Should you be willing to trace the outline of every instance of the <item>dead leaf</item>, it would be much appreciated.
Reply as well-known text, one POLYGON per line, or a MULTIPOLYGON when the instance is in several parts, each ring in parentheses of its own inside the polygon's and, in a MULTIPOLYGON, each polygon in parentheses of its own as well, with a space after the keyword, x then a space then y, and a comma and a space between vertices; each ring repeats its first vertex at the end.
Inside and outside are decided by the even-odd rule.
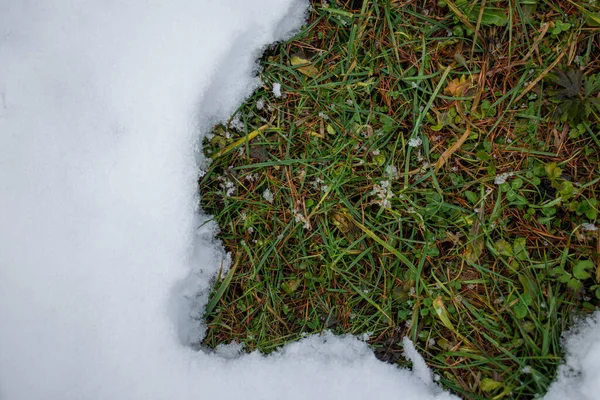
POLYGON ((445 164, 447 160, 449 160, 453 153, 457 151, 464 143, 470 135, 470 125, 467 125, 466 131, 463 134, 455 144, 449 148, 443 153, 435 164, 435 172, 437 173, 441 167, 445 164))
POLYGON ((464 96, 469 89, 473 87, 473 80, 470 76, 468 80, 465 74, 459 78, 456 78, 449 82, 447 86, 444 90, 444 94, 453 97, 460 97, 464 96))
POLYGON ((305 75, 309 77, 313 77, 317 75, 320 71, 313 65, 312 65, 310 61, 299 56, 292 56, 290 61, 291 65, 296 67, 298 71, 305 75))
POLYGON ((453 325, 449 318, 449 314, 444 304, 442 297, 438 296, 437 298, 433 300, 433 307, 435 311, 438 318, 440 319, 444 326, 456 334, 456 330, 453 325))

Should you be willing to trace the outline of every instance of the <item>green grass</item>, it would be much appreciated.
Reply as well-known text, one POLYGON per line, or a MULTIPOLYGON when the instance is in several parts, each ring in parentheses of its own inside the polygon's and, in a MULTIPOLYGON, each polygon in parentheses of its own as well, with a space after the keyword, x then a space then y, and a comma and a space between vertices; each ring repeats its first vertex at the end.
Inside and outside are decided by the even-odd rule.
POLYGON ((588 78, 600 73, 599 29, 592 24, 599 13, 596 4, 549 1, 488 1, 467 6, 461 1, 431 2, 331 1, 327 7, 315 0, 307 26, 292 40, 269 49, 262 62, 262 87, 247 100, 228 124, 217 126, 203 150, 214 161, 200 183, 202 206, 221 226, 220 239, 232 254, 233 268, 218 280, 206 311, 208 330, 204 343, 210 347, 238 340, 248 349, 269 352, 304 335, 329 329, 337 333, 367 334, 378 358, 403 365, 401 338, 408 335, 448 389, 469 399, 531 398, 547 389, 561 357, 560 336, 576 315, 588 313, 598 305, 597 274, 600 267, 598 232, 582 230, 582 223, 597 224, 600 171, 600 118, 594 109, 579 124, 554 118, 558 102, 547 93, 556 86, 546 78, 553 69, 581 68, 588 78), (283 96, 277 99, 271 91, 274 83, 280 83, 283 96), (507 182, 497 181, 505 173, 507 182))

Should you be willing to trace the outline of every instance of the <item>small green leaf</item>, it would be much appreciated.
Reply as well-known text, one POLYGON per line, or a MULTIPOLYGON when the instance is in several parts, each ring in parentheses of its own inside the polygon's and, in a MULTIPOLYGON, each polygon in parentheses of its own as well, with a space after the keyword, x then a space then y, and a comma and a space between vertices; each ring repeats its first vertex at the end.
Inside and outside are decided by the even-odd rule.
POLYGON ((289 295, 296 291, 299 287, 301 283, 302 282, 298 279, 294 279, 281 283, 281 288, 285 293, 289 295))
POLYGON ((465 196, 470 203, 474 205, 475 204, 479 201, 479 197, 473 192, 468 190, 464 192, 464 194, 465 196))
POLYGON ((382 128, 385 133, 391 133, 394 129, 396 122, 394 119, 386 115, 381 115, 379 119, 382 125, 382 128))
POLYGON ((583 261, 579 261, 573 269, 573 275, 576 279, 583 280, 587 279, 591 277, 591 275, 588 271, 588 270, 593 269, 594 265, 592 261, 588 260, 581 260, 583 261))
POLYGON ((547 163, 544 168, 547 175, 550 179, 559 179, 562 173, 562 169, 558 167, 556 163, 547 163))
POLYGON ((533 299, 530 293, 524 293, 522 296, 523 303, 528 306, 531 306, 533 303, 533 299))
POLYGON ((336 130, 335 129, 331 124, 327 124, 326 129, 328 133, 328 134, 332 135, 336 134, 336 130))
POLYGON ((497 382, 490 378, 486 378, 482 379, 480 384, 480 388, 483 392, 488 393, 493 391, 497 389, 502 386, 502 382, 497 382))
POLYGON ((495 242, 495 248, 498 253, 504 256, 512 257, 514 254, 511 246, 506 240, 502 239, 501 239, 495 242))
POLYGON ((489 154, 484 150, 480 150, 476 152, 476 156, 482 161, 485 162, 490 160, 491 158, 489 154))
POLYGON ((535 332, 536 328, 536 325, 531 321, 523 321, 521 325, 524 330, 529 333, 531 333, 535 332))
POLYGON ((307 325, 310 329, 314 330, 318 328, 319 326, 319 322, 318 318, 315 318, 315 319, 311 321, 307 321, 307 325))
POLYGON ((559 194, 560 193, 563 200, 567 200, 571 198, 573 196, 574 192, 574 188, 572 182, 567 181, 564 181, 560 186, 559 194))
POLYGON ((573 278, 569 280, 567 284, 568 287, 575 292, 579 292, 583 287, 583 285, 581 281, 577 279, 573 278))
POLYGON ((373 160, 378 166, 382 166, 385 164, 386 158, 383 154, 382 155, 381 153, 375 156, 374 156, 373 160))
POLYGON ((519 303, 513 307, 513 311, 518 319, 522 319, 526 317, 528 313, 528 309, 526 305, 525 304, 520 302, 521 303, 519 303))
POLYGON ((513 244, 513 252, 516 259, 522 261, 529 259, 529 255, 527 250, 526 247, 526 239, 524 238, 516 238, 513 244))
POLYGON ((494 10, 486 8, 482 16, 481 21, 482 25, 495 25, 501 27, 508 25, 508 17, 505 11, 498 9, 494 10))
POLYGON ((571 281, 572 280, 572 276, 568 273, 565 272, 565 274, 559 276, 559 281, 562 283, 567 283, 571 281))
POLYGON ((511 183, 512 188, 515 190, 516 190, 522 187, 523 183, 523 180, 520 178, 515 178, 511 183))

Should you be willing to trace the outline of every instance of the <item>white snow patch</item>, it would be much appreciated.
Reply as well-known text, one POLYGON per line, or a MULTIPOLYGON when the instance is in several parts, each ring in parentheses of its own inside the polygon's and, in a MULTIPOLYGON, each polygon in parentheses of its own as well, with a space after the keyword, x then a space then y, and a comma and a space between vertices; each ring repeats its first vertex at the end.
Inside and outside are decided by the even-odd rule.
POLYGON ((399 178, 399 174, 398 169, 396 166, 392 165, 388 165, 385 170, 385 175, 391 179, 394 180, 399 178))
POLYGON ((265 103, 263 98, 261 98, 256 101, 256 107, 258 110, 262 110, 264 107, 265 103))
POLYGON ((500 185, 506 182, 507 182, 508 178, 513 176, 515 174, 512 172, 506 172, 508 173, 503 173, 495 176, 494 182, 496 185, 500 185))
POLYGON ((600 392, 600 312, 597 312, 586 320, 581 322, 566 335, 565 348, 566 354, 565 363, 559 368, 556 380, 552 385, 544 399, 549 400, 598 400, 600 392))
POLYGON ((281 88, 281 84, 279 83, 274 83, 272 88, 273 94, 276 98, 280 98, 282 97, 281 88))
MULTIPOLYGON (((0 216, 0 394, 1 400, 179 399, 309 399, 396 397, 411 400, 455 398, 433 384, 429 370, 408 340, 403 344, 414 365, 414 372, 377 361, 367 344, 351 336, 316 335, 286 346, 268 357, 256 352, 243 356, 240 345, 220 346, 215 352, 195 351, 206 330, 202 318, 213 280, 227 271, 232 262, 214 237, 219 228, 197 209, 196 183, 200 169, 209 165, 198 150, 199 137, 215 122, 226 120, 258 84, 255 60, 264 45, 285 37, 302 23, 306 3, 299 0, 131 0, 122 3, 111 0, 4 1, 0 3, 0 216)), ((583 340, 570 342, 567 363, 583 373, 573 378, 563 373, 553 390, 569 379, 588 387, 575 387, 584 399, 598 392, 598 327, 595 319, 582 332, 583 340)))
POLYGON ((414 147, 414 148, 418 147, 422 145, 422 139, 419 137, 409 138, 408 145, 410 147, 414 147))
POLYGON ((598 227, 592 223, 583 223, 581 226, 584 231, 587 231, 594 232, 598 230, 598 227))
POLYGON ((263 195, 262 195, 265 200, 270 203, 273 203, 274 199, 274 195, 273 194, 269 188, 267 188, 263 193, 263 195))

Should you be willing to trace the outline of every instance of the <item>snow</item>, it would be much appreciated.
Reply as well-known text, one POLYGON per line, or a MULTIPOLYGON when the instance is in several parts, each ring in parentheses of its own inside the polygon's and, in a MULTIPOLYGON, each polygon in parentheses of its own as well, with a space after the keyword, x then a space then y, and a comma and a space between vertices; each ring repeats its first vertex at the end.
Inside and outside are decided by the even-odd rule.
POLYGON ((598 230, 598 227, 595 225, 591 223, 584 223, 581 225, 583 230, 586 231, 594 232, 598 230))
POLYGON ((414 137, 409 139, 408 144, 409 147, 418 147, 422 145, 422 139, 418 137, 414 137))
POLYGON ((268 188, 264 190, 263 195, 262 195, 265 200, 270 203, 273 203, 274 199, 274 195, 270 190, 269 188, 268 188))
POLYGON ((579 400, 597 400, 600 396, 600 312, 597 312, 590 317, 576 325, 566 336, 565 345, 566 356, 564 364, 560 367, 555 381, 544 398, 546 400, 562 400, 566 399, 579 400))
MULTIPOLYGON (((306 3, 292 0, 134 0, 119 2, 113 0, 11 1, 0 1, 0 241, 0 396, 1 400, 172 399, 246 399, 370 398, 373 393, 399 394, 408 399, 450 398, 414 376, 412 372, 379 362, 366 344, 353 337, 336 337, 327 333, 290 344, 269 357, 256 353, 241 355, 239 346, 220 346, 214 353, 197 347, 204 333, 202 313, 213 278, 230 263, 214 236, 218 228, 197 210, 197 179, 199 168, 208 165, 198 150, 199 136, 215 122, 225 120, 260 82, 253 73, 257 56, 264 45, 285 37, 302 24, 306 3)), ((415 352, 415 363, 422 364, 415 352)))
POLYGON ((513 172, 509 172, 507 173, 503 173, 495 176, 494 182, 496 185, 500 185, 506 183, 508 179, 509 178, 513 176, 514 174, 513 172))
MULTIPOLYGON (((383 397, 421 400, 454 398, 434 384, 430 372, 410 342, 404 341, 405 351, 415 367, 414 372, 377 361, 365 342, 350 336, 336 337, 327 332, 286 346, 271 355, 243 354, 239 345, 221 346, 213 352, 198 347, 205 331, 202 316, 210 288, 220 269, 226 271, 231 261, 214 237, 219 228, 197 209, 196 179, 207 162, 198 150, 199 138, 213 123, 227 119, 260 82, 255 74, 255 59, 266 44, 286 37, 301 25, 306 4, 299 0, 134 0, 119 2, 113 0, 11 1, 0 1, 0 302, 0 400, 175 399, 314 399, 383 397)), ((589 366, 597 369, 598 325, 593 319, 581 332, 587 348, 575 339, 567 364, 586 372, 570 380, 564 372, 553 390, 559 394, 563 383, 578 382, 598 390, 589 366)))
POLYGON ((276 98, 278 98, 282 97, 281 86, 281 84, 279 83, 274 83, 273 86, 272 90, 273 94, 276 98))

